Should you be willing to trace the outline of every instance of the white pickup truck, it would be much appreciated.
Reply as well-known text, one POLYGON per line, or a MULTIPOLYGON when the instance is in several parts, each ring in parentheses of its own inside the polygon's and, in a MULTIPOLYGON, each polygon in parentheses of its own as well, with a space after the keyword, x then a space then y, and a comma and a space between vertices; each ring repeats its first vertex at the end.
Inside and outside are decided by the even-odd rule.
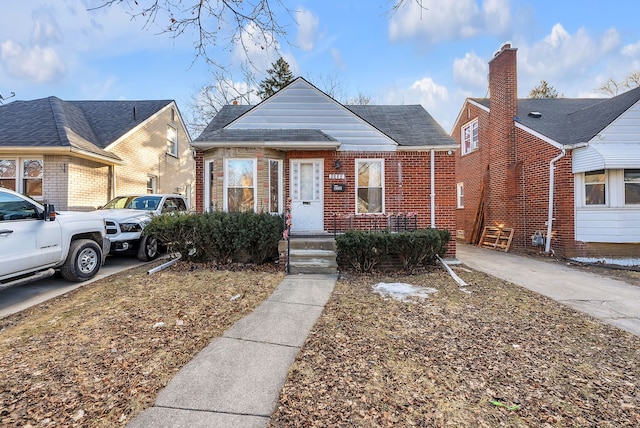
POLYGON ((53 275, 57 268, 66 280, 78 282, 93 278, 101 267, 109 250, 110 244, 106 234, 105 221, 100 217, 91 213, 71 212, 56 213, 53 205, 42 205, 31 199, 8 189, 0 188, 0 288, 20 284, 53 275))

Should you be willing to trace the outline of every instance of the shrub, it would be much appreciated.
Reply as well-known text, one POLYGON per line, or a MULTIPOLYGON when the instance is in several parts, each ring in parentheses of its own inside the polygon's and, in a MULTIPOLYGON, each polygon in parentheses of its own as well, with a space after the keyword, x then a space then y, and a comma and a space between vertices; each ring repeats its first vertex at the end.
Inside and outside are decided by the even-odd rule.
POLYGON ((277 248, 278 242, 282 235, 284 225, 282 217, 269 214, 212 212, 212 213, 180 215, 163 215, 155 217, 145 228, 144 233, 156 235, 161 242, 165 243, 171 251, 180 252, 185 260, 200 262, 214 261, 218 263, 224 264, 236 261, 249 262, 260 264, 278 256, 277 248))
POLYGON ((438 255, 442 256, 446 253, 447 245, 451 236, 449 230, 427 229, 415 230, 417 231, 395 233, 379 232, 349 231, 335 239, 338 253, 338 263, 343 267, 349 267, 361 272, 370 272, 377 265, 383 262, 391 260, 394 255, 399 259, 405 272, 411 273, 420 266, 428 266, 436 263, 438 255))
POLYGON ((387 252, 388 240, 389 233, 385 232, 378 232, 374 233, 354 230, 350 230, 344 234, 336 237, 337 257, 339 264, 349 266, 359 272, 371 272, 376 265, 380 262, 387 252))

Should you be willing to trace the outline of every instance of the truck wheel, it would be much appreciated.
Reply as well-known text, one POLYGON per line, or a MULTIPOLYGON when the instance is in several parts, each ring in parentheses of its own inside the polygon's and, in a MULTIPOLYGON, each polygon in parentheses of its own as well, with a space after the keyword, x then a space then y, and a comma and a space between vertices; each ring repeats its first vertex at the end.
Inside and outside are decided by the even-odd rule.
POLYGON ((94 241, 87 239, 79 239, 71 242, 67 258, 61 267, 60 272, 65 280, 76 282, 81 282, 93 278, 101 267, 102 253, 100 246, 94 241))
POLYGON ((139 260, 145 262, 153 260, 157 257, 159 253, 158 248, 158 242, 156 237, 152 235, 146 235, 141 238, 137 256, 139 260))

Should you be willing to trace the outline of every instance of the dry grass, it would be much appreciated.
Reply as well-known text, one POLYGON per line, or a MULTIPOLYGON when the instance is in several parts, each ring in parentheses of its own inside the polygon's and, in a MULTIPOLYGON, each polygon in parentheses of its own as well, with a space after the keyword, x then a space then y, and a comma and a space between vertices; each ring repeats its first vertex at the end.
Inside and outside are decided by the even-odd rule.
POLYGON ((459 270, 460 276, 472 285, 464 292, 443 272, 407 277, 362 276, 340 280, 325 311, 291 369, 271 423, 272 427, 310 426, 327 427, 339 426, 382 427, 386 426, 455 427, 571 427, 632 427, 640 424, 640 338, 598 322, 537 294, 481 273, 459 270), (406 303, 384 298, 371 292, 377 282, 404 282, 439 289, 423 302, 406 303))
MULTIPOLYGON (((471 285, 466 294, 441 270, 414 276, 343 276, 292 368, 272 420, 272 427, 313 426, 347 426, 370 427, 395 426, 557 427, 572 426, 616 427, 640 425, 640 338, 600 323, 537 294, 489 276, 460 268, 457 273, 471 285), (404 282, 439 289, 424 302, 404 303, 374 295, 371 287, 378 282, 404 282)), ((282 272, 222 271, 184 264, 148 277, 145 269, 134 270, 97 282, 33 308, 0 320, 0 426, 123 426, 141 410, 151 405, 160 389, 195 354, 265 299, 283 278, 282 272)))
POLYGON ((220 271, 204 269, 186 271, 182 269, 167 270, 151 275, 145 274, 148 268, 139 268, 93 283, 33 308, 0 320, 0 377, 2 384, 0 395, 0 426, 75 426, 92 427, 123 426, 141 410, 151 405, 160 389, 165 386, 174 374, 214 338, 220 335, 236 321, 249 313, 270 294, 284 277, 283 273, 248 271, 220 271), (239 293, 243 298, 230 300, 239 293))

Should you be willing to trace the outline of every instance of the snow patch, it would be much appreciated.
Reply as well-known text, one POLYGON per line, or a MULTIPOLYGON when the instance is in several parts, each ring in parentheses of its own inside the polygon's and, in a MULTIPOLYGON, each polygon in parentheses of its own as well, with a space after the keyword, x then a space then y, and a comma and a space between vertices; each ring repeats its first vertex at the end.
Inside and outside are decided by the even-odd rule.
POLYGON ((373 286, 374 292, 386 297, 390 297, 405 302, 410 301, 412 298, 423 299, 427 298, 431 294, 437 292, 437 289, 428 287, 419 287, 404 283, 379 283, 373 286))

